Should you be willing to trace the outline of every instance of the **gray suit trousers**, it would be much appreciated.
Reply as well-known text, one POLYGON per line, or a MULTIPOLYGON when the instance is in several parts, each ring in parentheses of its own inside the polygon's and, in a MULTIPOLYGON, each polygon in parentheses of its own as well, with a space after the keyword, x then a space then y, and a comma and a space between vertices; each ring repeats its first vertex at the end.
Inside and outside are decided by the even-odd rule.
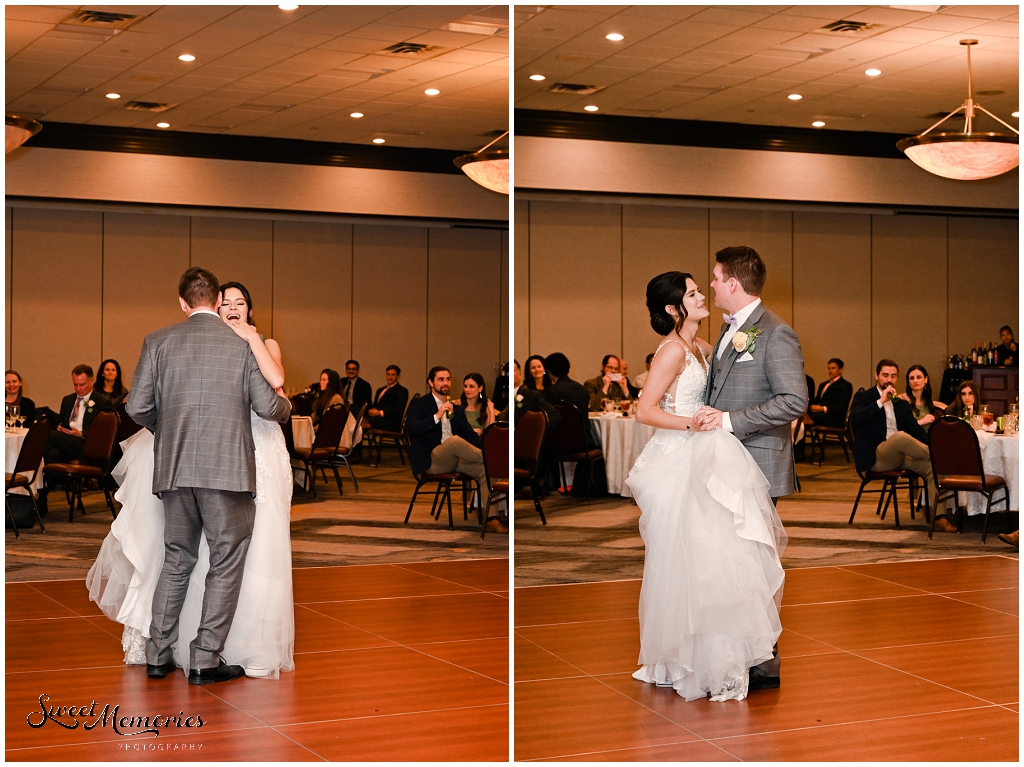
POLYGON ((179 488, 162 493, 165 516, 165 558, 153 599, 152 620, 146 652, 148 664, 161 664, 172 660, 172 648, 177 641, 179 618, 193 568, 197 562, 201 536, 205 532, 210 549, 210 568, 206 578, 202 615, 197 635, 190 645, 190 664, 192 668, 216 668, 236 611, 247 551, 253 530, 255 515, 255 500, 250 493, 200 488, 179 488))

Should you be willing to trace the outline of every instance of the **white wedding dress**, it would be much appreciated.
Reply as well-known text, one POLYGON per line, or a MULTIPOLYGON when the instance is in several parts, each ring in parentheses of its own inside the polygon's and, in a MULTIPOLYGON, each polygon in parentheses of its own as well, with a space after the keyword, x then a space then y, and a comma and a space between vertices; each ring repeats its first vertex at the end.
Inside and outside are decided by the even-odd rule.
MULTIPOLYGON (((646 550, 639 610, 642 668, 632 675, 638 680, 672 687, 688 701, 709 695, 716 701, 745 699, 748 686, 748 668, 773 658, 773 647, 781 633, 780 610, 784 572, 779 558, 787 537, 769 495, 769 483, 737 437, 721 429, 709 432, 657 429, 636 461, 626 481, 641 511, 639 526, 646 550)), ((659 405, 666 413, 691 417, 703 404, 708 374, 700 361, 688 349, 685 369, 668 388, 659 405)))
MULTIPOLYGON (((292 471, 280 425, 251 414, 255 451, 257 490, 254 528, 246 558, 237 609, 221 655, 228 664, 244 666, 247 676, 277 679, 282 671, 293 671, 294 619, 290 530, 292 471)), ((126 664, 145 664, 145 642, 150 632, 152 600, 164 560, 164 513, 162 502, 152 493, 154 435, 144 428, 123 443, 124 456, 112 473, 120 486, 114 497, 123 505, 86 579, 91 598, 109 618, 124 624, 123 640, 126 664)), ((189 644, 198 632, 209 562, 209 547, 204 533, 201 539, 198 562, 193 570, 179 620, 179 635, 172 654, 176 663, 189 673, 189 644)))

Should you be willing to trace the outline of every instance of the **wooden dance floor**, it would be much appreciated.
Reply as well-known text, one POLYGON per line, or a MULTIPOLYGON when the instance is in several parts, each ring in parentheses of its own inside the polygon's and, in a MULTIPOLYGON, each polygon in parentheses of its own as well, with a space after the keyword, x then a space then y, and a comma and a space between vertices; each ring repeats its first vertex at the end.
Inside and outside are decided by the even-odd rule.
POLYGON ((639 580, 520 588, 515 589, 515 756, 517 760, 717 761, 1018 761, 1018 561, 1000 556, 788 570, 779 647, 782 663, 782 688, 753 692, 744 702, 685 701, 673 691, 633 680, 639 648, 637 612, 639 580))
MULTIPOLYGON (((508 560, 500 559, 297 569, 294 573, 296 632, 294 672, 282 674, 280 681, 248 679, 203 686, 189 685, 180 670, 163 680, 148 680, 144 667, 122 665, 121 626, 109 620, 88 600, 83 580, 6 583, 6 761, 186 760, 191 761, 462 761, 508 761, 508 560), (94 706, 72 730, 43 719, 39 696, 48 695, 48 707, 94 706), (133 731, 128 717, 151 717, 176 717, 170 726, 159 725, 159 735, 125 736, 114 730, 133 731), (120 710, 103 722, 101 714, 107 704, 120 710)), ((76 718, 66 713, 60 720, 70 726, 76 718)))

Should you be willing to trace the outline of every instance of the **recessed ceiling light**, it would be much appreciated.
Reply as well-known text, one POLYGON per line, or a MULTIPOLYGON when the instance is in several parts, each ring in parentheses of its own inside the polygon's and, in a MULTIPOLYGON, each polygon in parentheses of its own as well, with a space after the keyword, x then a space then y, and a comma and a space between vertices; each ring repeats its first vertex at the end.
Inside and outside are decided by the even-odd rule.
POLYGON ((874 68, 870 68, 865 71, 866 75, 874 77, 881 75, 881 70, 874 68))
POLYGON ((1014 111, 1012 114, 1013 117, 1018 118, 1019 118, 1019 111, 1014 111))
POLYGON ((825 122, 818 120, 813 122, 812 121, 812 126, 818 128, 823 127, 825 126, 825 122))
POLYGON ((439 90, 435 88, 429 88, 424 91, 424 93, 429 96, 435 96, 440 94, 439 90))
POLYGON ((529 79, 535 81, 542 81, 546 79, 544 75, 537 74, 529 76, 529 79))
POLYGON ((803 99, 802 95, 793 93, 795 94, 789 94, 787 98, 790 100, 797 101, 803 99))
POLYGON ((584 107, 584 110, 590 112, 595 112, 599 110, 599 107, 598 107, 594 105, 588 105, 584 107))
POLYGON ((360 112, 354 112, 350 114, 350 117, 358 119, 359 118, 363 118, 364 114, 360 112))
POLYGON ((613 41, 620 41, 624 39, 624 35, 617 33, 612 33, 605 35, 606 39, 613 41))
POLYGON ((165 129, 170 127, 170 124, 166 122, 159 122, 161 123, 157 123, 157 127, 160 128, 165 129))
POLYGON ((195 56, 190 54, 183 54, 178 56, 178 59, 185 62, 191 62, 195 60, 195 56))
POLYGON ((292 11, 297 9, 300 7, 296 4, 279 4, 278 8, 285 11, 292 11))
POLYGON ((376 144, 381 144, 385 143, 385 139, 381 138, 375 138, 371 141, 376 144))
POLYGON ((105 98, 112 99, 117 99, 121 98, 120 94, 116 93, 107 93, 105 98))

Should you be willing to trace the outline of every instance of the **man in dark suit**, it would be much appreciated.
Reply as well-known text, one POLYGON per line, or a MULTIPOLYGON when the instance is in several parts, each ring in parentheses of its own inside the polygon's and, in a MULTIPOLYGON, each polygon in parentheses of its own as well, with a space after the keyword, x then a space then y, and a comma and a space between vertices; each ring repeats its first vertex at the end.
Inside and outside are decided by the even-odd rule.
POLYGON ((552 381, 552 385, 544 390, 544 398, 553 405, 564 402, 576 405, 584 415, 588 412, 590 401, 590 396, 586 388, 579 383, 569 378, 570 362, 564 354, 556 352, 545 358, 544 367, 552 381))
POLYGON ((389 365, 386 369, 386 385, 377 390, 371 407, 367 410, 365 419, 373 429, 391 431, 399 431, 409 396, 408 390, 399 383, 400 369, 397 365, 389 365))
MULTIPOLYGON (((898 398, 895 388, 899 372, 897 363, 888 359, 881 359, 876 366, 876 387, 861 392, 854 397, 850 414, 850 420, 854 430, 853 452, 857 470, 861 472, 906 469, 922 477, 929 488, 934 485, 927 434, 914 417, 910 403, 898 398)), ((940 517, 935 529, 954 533, 956 529, 946 518, 940 517)))
POLYGON ((623 381, 619 369, 620 363, 619 358, 610 354, 602 358, 601 375, 583 382, 589 397, 588 407, 590 411, 602 411, 602 399, 608 399, 618 401, 630 398, 628 387, 628 381, 623 381))
POLYGON ((408 409, 407 428, 410 437, 409 458, 414 474, 462 472, 472 477, 480 488, 486 488, 486 478, 482 450, 482 439, 469 424, 463 408, 450 401, 451 373, 445 366, 434 366, 428 373, 428 394, 413 400, 408 409))
POLYGON ((838 358, 831 358, 827 364, 828 379, 819 386, 816 395, 812 398, 809 415, 804 418, 804 423, 830 427, 841 428, 845 427, 846 412, 853 395, 853 386, 843 378, 844 362, 838 358))
POLYGON ((346 377, 342 379, 340 393, 343 400, 353 414, 357 414, 359 409, 363 404, 370 405, 373 397, 373 391, 371 385, 359 376, 360 366, 358 361, 351 359, 346 362, 346 377))
POLYGON ((94 372, 90 365, 79 364, 72 371, 72 382, 75 391, 62 399, 57 430, 50 433, 45 456, 45 464, 78 460, 82 454, 86 435, 95 416, 99 411, 112 409, 110 402, 102 393, 94 389, 94 372))

